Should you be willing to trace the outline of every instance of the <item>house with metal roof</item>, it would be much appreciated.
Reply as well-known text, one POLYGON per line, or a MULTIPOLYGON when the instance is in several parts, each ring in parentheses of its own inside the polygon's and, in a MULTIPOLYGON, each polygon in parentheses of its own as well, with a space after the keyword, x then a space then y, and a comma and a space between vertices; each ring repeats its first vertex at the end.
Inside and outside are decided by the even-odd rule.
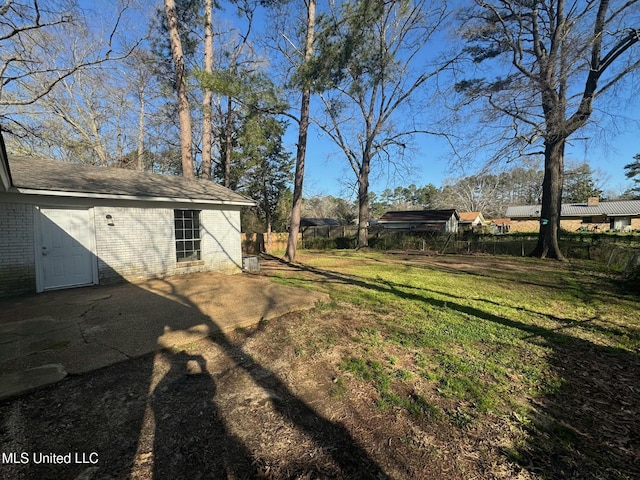
POLYGON ((202 271, 240 272, 242 268, 240 207, 254 205, 254 201, 209 181, 107 167, 97 167, 22 156, 7 156, 3 145, 0 165, 0 297, 47 290, 128 281, 202 271))
POLYGON ((460 219, 458 212, 454 209, 449 209, 445 210, 417 210, 395 211, 388 211, 380 217, 376 224, 386 230, 399 231, 424 232, 441 233, 457 233, 460 219))
MULTIPOLYGON (((583 203, 561 204, 561 228, 568 231, 617 231, 622 232, 640 230, 640 200, 608 201, 601 202, 595 197, 583 203)), ((511 219, 511 232, 533 232, 539 230, 541 206, 536 204, 531 206, 511 206, 507 208, 506 217, 511 219)))

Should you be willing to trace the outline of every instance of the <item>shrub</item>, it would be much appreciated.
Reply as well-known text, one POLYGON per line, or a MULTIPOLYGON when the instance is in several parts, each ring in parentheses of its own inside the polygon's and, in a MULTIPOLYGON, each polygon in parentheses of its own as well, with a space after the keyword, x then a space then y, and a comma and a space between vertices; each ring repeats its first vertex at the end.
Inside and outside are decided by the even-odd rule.
POLYGON ((325 250, 338 249, 354 249, 356 246, 356 241, 355 237, 337 237, 335 238, 314 238, 304 239, 304 248, 309 249, 325 250))
POLYGON ((356 238, 354 237, 338 237, 334 239, 335 241, 335 245, 337 249, 355 249, 356 247, 356 238))

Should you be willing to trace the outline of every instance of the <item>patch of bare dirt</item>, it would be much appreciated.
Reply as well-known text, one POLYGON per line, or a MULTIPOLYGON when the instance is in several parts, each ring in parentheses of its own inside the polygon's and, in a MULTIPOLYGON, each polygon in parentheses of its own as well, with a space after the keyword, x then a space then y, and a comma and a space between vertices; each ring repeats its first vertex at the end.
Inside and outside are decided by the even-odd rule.
POLYGON ((372 320, 347 307, 341 312, 291 314, 251 331, 202 340, 178 351, 164 351, 79 376, 74 376, 59 384, 0 405, 2 451, 29 455, 29 463, 3 463, 1 477, 15 479, 50 478, 94 479, 161 479, 322 478, 468 478, 471 472, 484 478, 514 477, 514 471, 488 444, 479 455, 476 444, 488 433, 477 430, 464 432, 441 423, 431 425, 417 420, 401 409, 382 410, 374 406, 377 393, 365 383, 351 382, 343 390, 336 380, 342 374, 338 367, 343 354, 341 337, 348 339, 359 327, 369 325, 372 320), (35 454, 72 455, 71 463, 36 463, 35 454))

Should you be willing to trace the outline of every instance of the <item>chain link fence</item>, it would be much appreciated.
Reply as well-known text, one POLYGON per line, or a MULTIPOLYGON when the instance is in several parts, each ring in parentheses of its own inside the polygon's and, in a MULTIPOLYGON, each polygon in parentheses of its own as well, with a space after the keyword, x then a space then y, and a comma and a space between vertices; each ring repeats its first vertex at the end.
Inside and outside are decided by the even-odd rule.
MULTIPOLYGON (((396 250, 421 251, 427 254, 473 254, 526 256, 536 247, 537 235, 510 234, 502 235, 480 235, 476 234, 464 236, 435 233, 396 232, 381 230, 371 230, 368 247, 379 250, 396 250)), ((613 270, 623 270, 640 257, 640 235, 626 234, 615 235, 609 234, 565 233, 560 236, 560 247, 565 257, 597 261, 613 270)), ((299 235, 298 246, 305 249, 352 249, 356 247, 357 226, 339 226, 306 227, 299 235)), ((285 251, 286 247, 287 233, 271 233, 269 243, 266 234, 243 234, 243 253, 252 253, 285 251)))
MULTIPOLYGON (((436 233, 394 232, 381 230, 372 232, 369 239, 369 247, 379 250, 403 250, 422 251, 426 254, 474 254, 526 256, 536 247, 537 235, 508 234, 504 235, 469 235, 465 237, 436 233)), ((585 259, 599 262, 614 270, 624 270, 632 260, 640 255, 640 235, 582 234, 567 233, 560 236, 560 249, 567 258, 585 259)), ((302 233, 302 247, 308 249, 346 249, 355 248, 356 242, 357 227, 350 226, 310 227, 302 233)))

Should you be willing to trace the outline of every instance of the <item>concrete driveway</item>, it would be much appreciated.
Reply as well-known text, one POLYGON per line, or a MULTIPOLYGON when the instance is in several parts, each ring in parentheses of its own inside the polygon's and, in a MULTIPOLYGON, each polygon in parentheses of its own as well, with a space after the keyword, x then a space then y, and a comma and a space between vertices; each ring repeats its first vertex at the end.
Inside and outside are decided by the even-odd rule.
POLYGON ((246 273, 230 276, 214 273, 201 273, 147 281, 142 283, 92 287, 64 290, 0 301, 0 400, 24 393, 40 386, 58 381, 68 374, 83 373, 164 348, 187 344, 207 336, 257 324, 261 321, 276 318, 289 312, 310 309, 319 301, 329 301, 326 294, 276 284, 259 275, 246 273))

